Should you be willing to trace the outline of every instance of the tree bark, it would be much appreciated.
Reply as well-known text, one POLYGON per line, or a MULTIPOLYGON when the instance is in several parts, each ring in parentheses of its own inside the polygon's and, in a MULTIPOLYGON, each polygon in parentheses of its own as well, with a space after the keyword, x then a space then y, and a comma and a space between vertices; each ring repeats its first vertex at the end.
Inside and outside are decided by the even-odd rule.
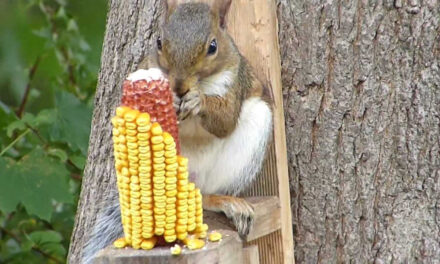
POLYGON ((440 27, 440 2, 435 0, 323 1, 279 0, 280 34, 283 87, 291 183, 294 232, 296 244, 295 251, 297 263, 440 263, 439 204, 440 184, 439 133, 440 113, 440 27))
POLYGON ((155 34, 162 8, 160 0, 137 1, 133 0, 126 1, 110 0, 107 21, 107 25, 102 54, 102 61, 95 98, 95 107, 93 117, 87 164, 84 173, 80 198, 68 258, 69 264, 81 263, 81 259, 83 247, 94 227, 96 217, 106 206, 106 198, 108 194, 116 189, 115 175, 111 134, 111 119, 114 115, 114 110, 119 103, 122 94, 121 85, 127 74, 133 71, 155 39, 155 34))

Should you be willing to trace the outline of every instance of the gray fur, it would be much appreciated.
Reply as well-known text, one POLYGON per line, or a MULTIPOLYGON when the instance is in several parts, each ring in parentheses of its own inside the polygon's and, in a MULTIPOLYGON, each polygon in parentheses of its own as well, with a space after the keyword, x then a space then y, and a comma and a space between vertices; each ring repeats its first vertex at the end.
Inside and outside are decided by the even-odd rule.
POLYGON ((123 233, 121 220, 120 213, 120 208, 118 198, 118 193, 112 192, 106 201, 108 202, 102 214, 99 214, 95 222, 95 226, 93 232, 85 246, 83 253, 82 262, 84 264, 89 264, 93 263, 93 259, 98 251, 106 247, 112 243, 118 238, 122 237, 123 233))

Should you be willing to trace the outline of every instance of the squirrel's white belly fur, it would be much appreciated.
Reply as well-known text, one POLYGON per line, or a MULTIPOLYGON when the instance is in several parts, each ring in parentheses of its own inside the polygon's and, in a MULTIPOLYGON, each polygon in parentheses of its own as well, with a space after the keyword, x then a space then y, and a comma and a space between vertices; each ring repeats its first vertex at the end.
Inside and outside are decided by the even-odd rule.
POLYGON ((189 159, 189 169, 192 179, 204 194, 222 193, 227 194, 236 194, 239 192, 252 181, 260 169, 268 140, 271 134, 272 128, 272 117, 271 111, 267 103, 260 98, 256 97, 252 97, 244 101, 239 117, 238 123, 232 134, 225 138, 218 138, 205 130, 201 125, 199 117, 193 117, 184 121, 179 124, 179 134, 181 141, 182 154, 189 159))

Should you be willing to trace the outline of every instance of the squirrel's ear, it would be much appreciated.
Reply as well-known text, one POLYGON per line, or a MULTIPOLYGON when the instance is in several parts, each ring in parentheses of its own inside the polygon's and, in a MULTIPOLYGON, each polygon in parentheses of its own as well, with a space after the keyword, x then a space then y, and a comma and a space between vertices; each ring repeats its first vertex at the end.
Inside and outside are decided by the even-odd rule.
POLYGON ((213 7, 214 10, 219 13, 220 26, 223 28, 225 28, 226 24, 226 16, 230 7, 232 0, 214 0, 213 7))
POLYGON ((176 7, 178 3, 178 0, 167 0, 163 1, 165 2, 165 8, 167 14, 168 12, 168 14, 172 12, 176 7))

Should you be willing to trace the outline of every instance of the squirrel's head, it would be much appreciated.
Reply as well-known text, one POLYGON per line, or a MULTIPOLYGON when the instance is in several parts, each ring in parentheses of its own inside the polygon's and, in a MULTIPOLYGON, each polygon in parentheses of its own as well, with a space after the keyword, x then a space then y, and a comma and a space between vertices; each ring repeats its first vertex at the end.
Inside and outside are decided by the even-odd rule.
POLYGON ((225 28, 225 17, 232 0, 213 0, 212 4, 200 3, 189 3, 177 4, 178 0, 167 0, 167 12, 165 20, 162 26, 157 41, 157 50, 159 66, 167 73, 174 91, 179 95, 184 95, 198 80, 211 75, 220 70, 230 58, 232 44, 225 28))

